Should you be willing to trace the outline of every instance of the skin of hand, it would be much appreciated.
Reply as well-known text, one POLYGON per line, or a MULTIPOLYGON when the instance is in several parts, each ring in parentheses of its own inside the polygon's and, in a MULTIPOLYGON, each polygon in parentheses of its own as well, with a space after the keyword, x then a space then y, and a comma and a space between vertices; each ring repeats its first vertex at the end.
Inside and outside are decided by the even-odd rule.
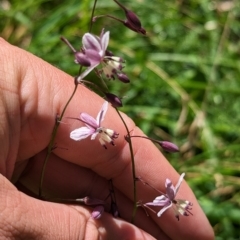
MULTIPOLYGON (((76 93, 70 104, 60 125, 56 138, 56 146, 47 165, 43 186, 43 192, 44 196, 59 198, 77 198, 88 196, 105 199, 109 191, 108 179, 112 179, 117 199, 118 208, 121 218, 114 218, 110 213, 104 213, 100 219, 96 220, 91 218, 91 208, 74 204, 62 204, 36 199, 43 162, 46 155, 46 149, 50 140, 56 117, 62 111, 74 88, 73 78, 65 73, 27 52, 11 45, 0 38, 0 144, 1 148, 0 167, 0 235, 8 239, 92 239, 167 239, 186 240, 190 239, 209 240, 214 239, 213 231, 199 205, 193 193, 184 180, 176 197, 186 199, 193 203, 192 215, 185 217, 180 215, 180 222, 175 218, 173 209, 168 209, 159 219, 154 213, 147 216, 143 208, 138 209, 135 220, 135 226, 130 223, 133 207, 133 188, 132 171, 129 148, 124 138, 126 131, 114 108, 109 107, 104 120, 101 125, 114 130, 120 134, 115 142, 116 146, 108 145, 106 151, 99 143, 97 139, 93 141, 88 138, 81 141, 74 141, 68 137, 71 131, 82 126, 81 122, 66 117, 78 118, 81 112, 85 112, 95 118, 103 103, 103 99, 82 85, 79 85, 76 93)), ((166 178, 171 179, 174 185, 178 182, 179 175, 154 145, 146 139, 132 138, 133 144, 137 175, 156 188, 164 192, 166 178)), ((144 202, 152 201, 159 193, 137 181, 137 189, 138 199, 144 202)), ((133 135, 144 135, 126 115, 122 114, 133 135)))

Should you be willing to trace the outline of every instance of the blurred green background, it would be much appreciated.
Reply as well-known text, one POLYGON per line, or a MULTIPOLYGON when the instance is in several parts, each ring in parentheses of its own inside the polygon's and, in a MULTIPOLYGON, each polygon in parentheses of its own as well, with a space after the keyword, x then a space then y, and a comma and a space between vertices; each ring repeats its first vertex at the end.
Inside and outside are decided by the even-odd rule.
MULTIPOLYGON (((122 110, 132 117, 138 126, 147 134, 152 137, 175 142, 182 149, 180 154, 166 154, 169 160, 179 173, 184 172, 188 173, 186 179, 194 191, 210 222, 215 231, 217 240, 226 240, 240 239, 240 127, 240 40, 240 1, 178 0, 163 1, 159 0, 143 0, 127 1, 121 0, 127 7, 137 13, 144 27, 147 31, 147 36, 141 36, 131 31, 118 22, 104 18, 99 18, 93 26, 92 33, 99 34, 102 27, 111 31, 111 39, 109 49, 113 51, 115 55, 123 57, 127 62, 125 70, 131 80, 131 84, 123 84, 117 80, 106 82, 112 92, 124 98, 124 106, 122 110)), ((65 36, 77 50, 81 47, 81 36, 88 31, 93 1, 87 0, 82 1, 72 0, 52 1, 36 0, 14 1, 0 0, 0 35, 11 43, 27 50, 40 57, 73 76, 77 75, 79 67, 73 63, 73 57, 68 47, 59 40, 60 36, 65 36)), ((124 12, 111 0, 99 0, 95 15, 110 14, 125 20, 124 12)), ((95 78, 93 73, 89 78, 95 78)))

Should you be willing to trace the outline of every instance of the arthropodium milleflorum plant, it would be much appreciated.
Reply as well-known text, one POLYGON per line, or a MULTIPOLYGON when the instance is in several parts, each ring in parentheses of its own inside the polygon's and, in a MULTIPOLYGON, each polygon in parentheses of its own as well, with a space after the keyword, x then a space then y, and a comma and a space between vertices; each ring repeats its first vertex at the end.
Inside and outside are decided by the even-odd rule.
MULTIPOLYGON (((109 143, 114 146, 119 134, 113 129, 103 126, 104 118, 108 108, 108 101, 115 108, 126 129, 126 135, 122 137, 128 142, 132 165, 133 189, 133 195, 134 203, 132 217, 132 223, 139 205, 146 210, 148 209, 155 212, 151 207, 161 207, 157 214, 159 218, 164 212, 171 208, 175 209, 175 215, 179 221, 179 214, 187 217, 190 213, 192 204, 189 201, 176 199, 177 193, 183 180, 184 174, 181 175, 179 180, 175 187, 169 179, 166 179, 165 185, 166 189, 166 193, 162 193, 152 201, 144 203, 137 201, 137 194, 136 181, 140 180, 146 185, 150 186, 148 183, 139 177, 136 177, 133 149, 131 138, 138 137, 150 140, 159 145, 164 150, 168 152, 178 152, 179 150, 176 145, 168 141, 162 141, 142 136, 135 136, 131 134, 125 122, 117 108, 122 106, 122 101, 118 96, 99 86, 92 82, 83 79, 93 70, 101 80, 118 78, 122 83, 130 83, 129 79, 123 71, 123 67, 124 60, 120 57, 116 57, 107 49, 110 38, 110 32, 103 29, 99 36, 91 33, 93 22, 99 17, 106 17, 114 19, 123 24, 129 29, 137 33, 147 34, 136 14, 116 0, 112 0, 122 8, 126 16, 126 20, 121 20, 115 17, 108 15, 98 16, 94 17, 94 13, 97 1, 95 0, 91 18, 90 31, 82 36, 82 48, 78 51, 70 44, 66 38, 62 37, 61 40, 67 44, 73 53, 75 63, 80 65, 80 74, 74 78, 74 82, 75 86, 73 92, 65 106, 61 114, 58 118, 54 127, 51 140, 48 147, 48 151, 44 162, 39 189, 39 197, 42 198, 42 185, 45 171, 48 159, 54 148, 55 137, 60 123, 64 115, 66 109, 75 93, 78 85, 82 84, 95 86, 104 96, 106 100, 95 118, 84 112, 80 113, 79 117, 69 117, 67 118, 78 120, 83 126, 70 132, 70 138, 76 141, 80 141, 89 137, 93 140, 98 139, 101 145, 106 149, 109 143)), ((93 206, 92 218, 96 219, 100 218, 104 211, 106 200, 96 199, 90 196, 82 199, 52 199, 52 201, 63 202, 73 202, 93 206)), ((117 203, 114 192, 114 188, 111 180, 111 189, 108 197, 111 201, 111 206, 110 211, 115 217, 119 216, 117 203)))

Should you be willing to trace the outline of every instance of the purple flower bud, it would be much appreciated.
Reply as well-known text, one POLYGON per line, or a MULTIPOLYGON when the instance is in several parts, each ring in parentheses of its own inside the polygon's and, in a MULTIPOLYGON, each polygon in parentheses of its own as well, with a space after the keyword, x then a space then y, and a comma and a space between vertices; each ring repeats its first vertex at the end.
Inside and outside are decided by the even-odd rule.
POLYGON ((87 67, 91 66, 91 63, 86 56, 85 54, 84 56, 84 54, 80 52, 76 52, 75 55, 75 62, 83 66, 87 67))
POLYGON ((124 22, 124 24, 125 26, 134 31, 140 33, 144 35, 146 35, 146 30, 143 28, 142 27, 138 28, 135 27, 134 24, 133 24, 127 20, 124 22))
POLYGON ((179 152, 179 149, 174 143, 166 141, 158 141, 159 144, 165 151, 173 153, 178 152, 179 152))
POLYGON ((141 23, 136 14, 133 12, 129 10, 123 5, 116 0, 114 0, 124 11, 127 19, 128 20, 124 21, 124 25, 130 29, 136 32, 141 33, 144 35, 146 34, 146 32, 144 28, 142 28, 141 23))
POLYGON ((107 101, 111 103, 113 107, 117 108, 118 107, 122 107, 122 102, 120 98, 115 95, 111 93, 105 93, 106 99, 107 101))
POLYGON ((126 74, 122 73, 118 73, 116 74, 118 79, 124 83, 129 83, 130 81, 126 74))
POLYGON ((129 10, 125 10, 125 12, 127 19, 124 23, 125 26, 136 32, 142 33, 144 35, 146 34, 146 30, 143 28, 142 28, 140 20, 138 18, 135 13, 129 10))
POLYGON ((129 10, 126 10, 125 14, 126 13, 127 20, 129 23, 130 24, 137 29, 141 28, 141 23, 139 19, 138 18, 135 13, 129 10))
POLYGON ((102 215, 104 211, 104 207, 101 205, 97 206, 93 209, 91 216, 93 219, 99 219, 102 215))

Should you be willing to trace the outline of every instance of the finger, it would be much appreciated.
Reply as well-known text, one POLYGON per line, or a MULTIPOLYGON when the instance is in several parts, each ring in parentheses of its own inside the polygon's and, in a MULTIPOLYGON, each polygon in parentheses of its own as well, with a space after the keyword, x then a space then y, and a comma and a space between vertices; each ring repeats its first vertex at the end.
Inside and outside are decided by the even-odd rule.
MULTIPOLYGON (((54 155, 52 155, 49 161, 44 180, 43 189, 44 187, 44 198, 50 201, 60 201, 64 202, 64 199, 79 199, 88 196, 98 199, 105 200, 106 204, 104 206, 106 212, 111 212, 111 198, 109 194, 113 190, 116 197, 116 202, 119 214, 121 218, 131 222, 131 214, 133 205, 131 200, 114 188, 112 189, 109 183, 106 179, 99 176, 91 170, 76 165, 65 161, 54 155)), ((32 159, 19 180, 16 185, 21 191, 25 192, 29 195, 37 197, 38 196, 39 178, 40 180, 41 169, 46 151, 43 151, 32 159)), ((158 239, 169 239, 163 231, 150 219, 148 217, 142 209, 140 208, 136 217, 135 225, 148 232, 158 239)))
POLYGON ((130 224, 121 220, 112 218, 110 215, 106 214, 99 220, 96 221, 92 219, 89 210, 79 206, 69 206, 61 204, 40 201, 30 197, 20 192, 4 177, 0 173, 0 230, 1 236, 7 239, 65 239, 115 239, 153 239, 150 235, 130 224))

